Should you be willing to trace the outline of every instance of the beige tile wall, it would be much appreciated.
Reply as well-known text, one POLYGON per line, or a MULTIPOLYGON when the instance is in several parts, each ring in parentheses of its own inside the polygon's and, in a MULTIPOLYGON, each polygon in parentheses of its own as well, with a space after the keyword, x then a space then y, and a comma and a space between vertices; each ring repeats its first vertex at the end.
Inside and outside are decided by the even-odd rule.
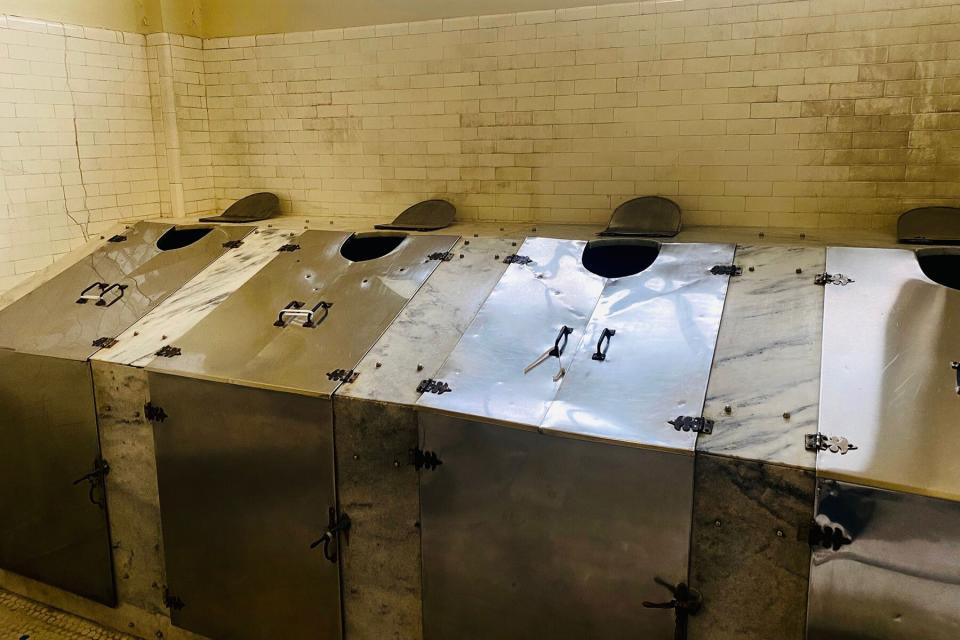
POLYGON ((158 215, 160 195, 154 139, 145 40, 141 35, 0 16, 0 290, 5 290, 116 221, 158 215))
POLYGON ((391 215, 410 202, 433 196, 450 197, 465 218, 512 220, 604 220, 619 201, 635 194, 659 193, 678 199, 690 223, 775 226, 890 228, 898 212, 919 203, 958 203, 958 143, 960 139, 960 6, 949 0, 653 0, 614 5, 204 41, 204 63, 217 201, 221 207, 254 188, 279 192, 287 212, 391 215))

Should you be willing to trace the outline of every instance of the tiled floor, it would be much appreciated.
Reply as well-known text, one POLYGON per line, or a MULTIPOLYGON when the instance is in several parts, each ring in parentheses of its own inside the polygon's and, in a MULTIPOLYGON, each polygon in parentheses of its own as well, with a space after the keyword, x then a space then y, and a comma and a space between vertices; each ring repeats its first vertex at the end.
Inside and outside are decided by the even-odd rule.
POLYGON ((0 590, 0 640, 134 640, 130 636, 112 631, 80 618, 45 606, 30 600, 25 599, 6 591, 0 590))

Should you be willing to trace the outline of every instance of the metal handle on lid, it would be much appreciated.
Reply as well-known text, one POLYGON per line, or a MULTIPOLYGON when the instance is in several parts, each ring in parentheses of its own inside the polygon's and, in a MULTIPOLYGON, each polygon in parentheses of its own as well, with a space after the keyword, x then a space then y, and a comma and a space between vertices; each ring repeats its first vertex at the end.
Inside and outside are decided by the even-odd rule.
POLYGON ((592 355, 592 359, 598 361, 605 361, 607 350, 609 349, 611 337, 615 335, 617 331, 605 327, 597 344, 597 351, 592 355), (606 345, 604 348, 604 341, 606 341, 606 345))
POLYGON ((79 297, 76 301, 77 304, 85 304, 88 302, 93 302, 98 306, 110 306, 122 298, 125 290, 127 286, 116 283, 110 284, 103 282, 95 282, 82 291, 79 297), (107 301, 107 294, 113 292, 112 300, 107 301))
POLYGON ((273 325, 280 327, 286 326, 288 322, 297 319, 303 319, 302 326, 306 328, 312 328, 323 322, 326 318, 333 303, 322 301, 318 302, 315 306, 310 309, 304 309, 305 303, 298 301, 291 301, 279 312, 277 321, 273 325), (323 313, 319 320, 314 320, 315 314, 322 309, 323 313))
POLYGON ((555 341, 554 346, 550 353, 551 356, 559 358, 563 353, 567 345, 568 337, 574 330, 564 324, 560 330, 555 341))

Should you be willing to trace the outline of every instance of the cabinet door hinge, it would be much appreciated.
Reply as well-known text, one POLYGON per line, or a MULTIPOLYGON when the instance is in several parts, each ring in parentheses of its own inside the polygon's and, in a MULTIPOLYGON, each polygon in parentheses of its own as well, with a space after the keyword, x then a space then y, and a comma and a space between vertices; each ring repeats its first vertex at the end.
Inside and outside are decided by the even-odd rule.
POLYGON ((182 610, 185 606, 185 604, 181 598, 170 593, 169 588, 164 588, 163 602, 164 606, 173 611, 177 611, 182 610))
POLYGON ((732 264, 730 265, 715 265, 710 269, 710 273, 713 275, 741 276, 744 270, 738 265, 732 264))
POLYGON ((439 458, 437 453, 432 451, 426 451, 419 448, 414 448, 409 450, 410 462, 417 470, 426 469, 431 471, 437 469, 443 462, 439 458))
POLYGON ((148 403, 144 405, 144 415, 148 421, 163 423, 168 416, 163 409, 148 402, 148 403))
POLYGON ((505 257, 502 262, 505 264, 513 264, 526 265, 532 263, 532 259, 527 256, 512 254, 505 257))
POLYGON ((809 451, 828 451, 832 453, 839 453, 845 456, 849 451, 858 449, 858 447, 850 443, 845 437, 839 436, 829 436, 819 433, 804 435, 805 449, 809 451))
POLYGON ((326 374, 329 380, 334 381, 340 381, 346 384, 349 384, 355 381, 360 373, 353 370, 337 369, 326 374))
POLYGON ((816 285, 823 286, 830 284, 842 286, 855 282, 856 281, 842 274, 832 274, 824 272, 816 276, 814 282, 816 285))
POLYGON ((155 356, 170 358, 182 355, 182 352, 180 348, 168 345, 163 347, 155 353, 155 356))
POLYGON ((437 252, 427 255, 427 261, 452 261, 454 254, 451 252, 437 252))
POLYGON ((433 393, 439 395, 445 393, 453 391, 446 382, 431 379, 427 379, 421 381, 416 390, 419 393, 433 393))
POLYGON ((238 248, 244 244, 242 240, 232 240, 223 243, 222 246, 223 248, 230 249, 238 248))

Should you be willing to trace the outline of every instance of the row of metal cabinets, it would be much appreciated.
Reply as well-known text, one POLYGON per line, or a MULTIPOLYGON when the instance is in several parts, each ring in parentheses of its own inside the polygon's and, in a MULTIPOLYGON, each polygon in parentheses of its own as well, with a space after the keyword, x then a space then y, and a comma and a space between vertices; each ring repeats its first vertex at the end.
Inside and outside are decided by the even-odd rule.
MULTIPOLYGON (((450 235, 308 231, 263 244, 262 256, 237 256, 259 231, 246 227, 186 227, 142 222, 0 313, 0 406, 4 413, 0 505, 13 516, 0 525, 1 566, 109 604, 116 603, 107 502, 111 462, 101 456, 89 357, 147 368, 148 394, 142 417, 153 427, 165 567, 165 602, 176 625, 212 638, 420 637, 441 638, 725 637, 718 629, 745 612, 709 610, 720 588, 698 585, 699 504, 702 446, 724 422, 704 413, 712 373, 729 354, 717 354, 718 334, 763 319, 785 325, 775 340, 758 338, 751 357, 790 342, 790 314, 823 313, 819 427, 759 422, 740 431, 744 444, 709 455, 794 472, 780 458, 751 455, 751 437, 800 442, 810 457, 794 470, 818 479, 807 516, 776 534, 810 550, 808 638, 953 638, 960 624, 960 518, 956 427, 960 308, 953 253, 827 248, 823 271, 756 279, 747 250, 727 244, 661 243, 643 239, 463 238, 450 235), (762 302, 786 286, 816 292, 817 308, 772 309, 762 302), (731 294, 750 281, 750 305, 731 294)), ((770 361, 743 385, 762 401, 770 383, 788 363, 770 361)), ((733 487, 731 502, 781 499, 720 476, 733 487)), ((786 566, 788 551, 771 550, 767 562, 786 566)), ((806 597, 785 606, 802 617, 806 597)), ((773 259, 793 260, 787 249, 773 259)))

